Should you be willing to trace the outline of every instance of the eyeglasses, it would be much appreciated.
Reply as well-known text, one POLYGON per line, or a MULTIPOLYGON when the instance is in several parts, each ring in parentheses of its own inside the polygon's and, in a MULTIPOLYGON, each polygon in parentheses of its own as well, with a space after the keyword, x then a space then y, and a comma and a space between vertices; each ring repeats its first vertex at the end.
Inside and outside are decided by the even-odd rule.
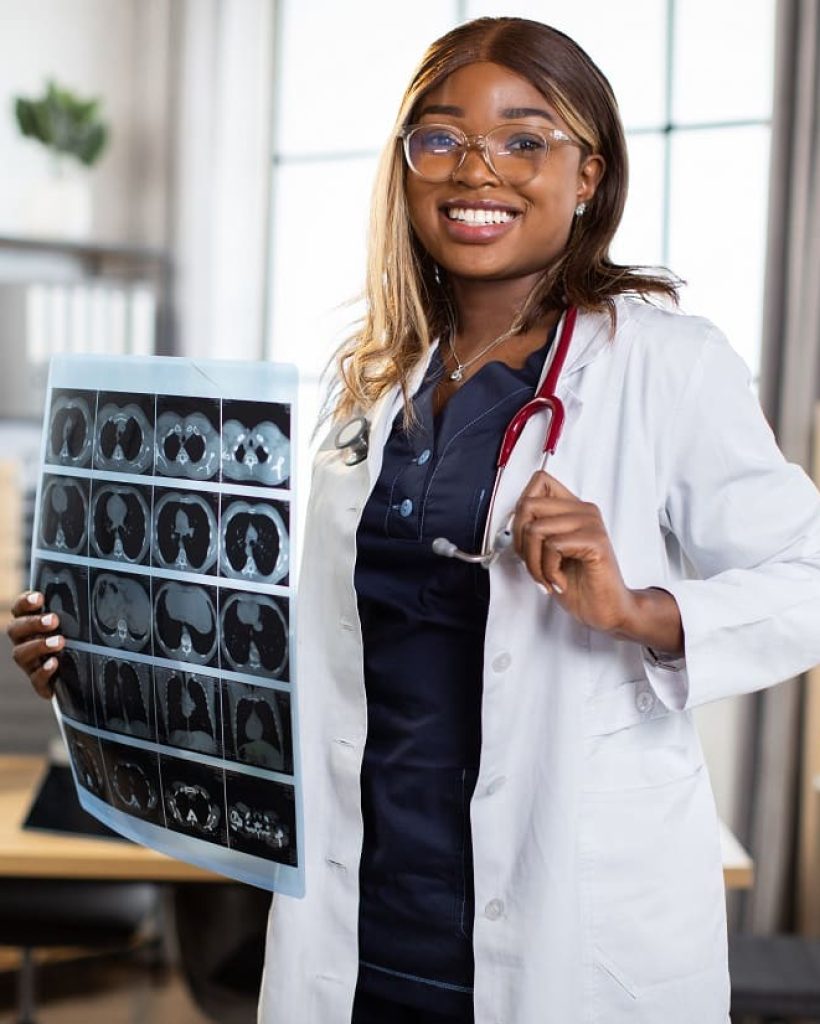
POLYGON ((467 136, 455 126, 439 124, 406 125, 397 135, 402 141, 407 164, 414 173, 426 181, 442 182, 452 178, 462 165, 469 150, 474 148, 479 150, 492 173, 505 183, 513 186, 525 184, 538 174, 552 146, 558 144, 580 145, 561 129, 551 129, 545 132, 526 124, 506 124, 498 126, 484 135, 467 136))

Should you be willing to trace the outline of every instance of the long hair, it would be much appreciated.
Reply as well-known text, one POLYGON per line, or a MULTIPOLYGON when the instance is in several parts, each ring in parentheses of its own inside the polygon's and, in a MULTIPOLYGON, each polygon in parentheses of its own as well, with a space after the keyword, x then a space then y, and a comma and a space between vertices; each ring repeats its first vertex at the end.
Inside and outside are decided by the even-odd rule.
POLYGON ((525 78, 552 104, 582 146, 582 157, 598 153, 605 162, 605 172, 584 216, 576 218, 563 254, 545 268, 516 318, 515 331, 526 331, 551 310, 571 304, 587 310, 608 311, 614 323, 614 297, 625 292, 647 298, 654 293, 676 302, 678 280, 647 268, 614 264, 608 252, 623 212, 628 186, 628 160, 623 128, 611 85, 590 58, 570 37, 544 24, 520 18, 479 18, 454 29, 429 46, 403 97, 394 130, 381 156, 374 186, 369 233, 364 318, 335 355, 338 387, 331 401, 334 417, 348 416, 355 409, 366 411, 387 391, 398 383, 407 399, 409 377, 435 338, 453 328, 455 315, 444 274, 440 274, 411 227, 405 196, 405 164, 396 132, 413 121, 421 100, 455 70, 478 61, 494 62, 525 78))

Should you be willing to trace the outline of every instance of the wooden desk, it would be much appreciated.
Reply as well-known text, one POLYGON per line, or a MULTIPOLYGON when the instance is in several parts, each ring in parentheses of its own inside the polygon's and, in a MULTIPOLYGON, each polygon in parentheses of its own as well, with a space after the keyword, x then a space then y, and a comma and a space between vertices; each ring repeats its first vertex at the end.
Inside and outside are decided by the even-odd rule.
POLYGON ((54 834, 21 828, 45 765, 43 757, 0 756, 0 876, 8 877, 136 880, 164 882, 210 882, 225 881, 224 877, 200 869, 129 842, 54 834))
MULTIPOLYGON (((80 878, 167 881, 221 881, 222 877, 133 844, 109 840, 56 835, 21 828, 44 766, 43 758, 0 755, 0 876, 80 878)), ((729 829, 721 822, 721 842, 725 883, 728 889, 750 888, 753 883, 753 862, 729 829)))

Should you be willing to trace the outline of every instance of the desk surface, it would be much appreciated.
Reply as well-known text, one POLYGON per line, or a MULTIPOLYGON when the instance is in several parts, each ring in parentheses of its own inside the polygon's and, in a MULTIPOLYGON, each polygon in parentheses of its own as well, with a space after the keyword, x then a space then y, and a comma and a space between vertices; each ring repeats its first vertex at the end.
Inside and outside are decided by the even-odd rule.
POLYGON ((225 881, 222 877, 134 844, 114 840, 86 838, 21 829, 45 764, 43 757, 0 756, 0 876, 19 877, 138 880, 179 882, 188 881, 225 881))
MULTIPOLYGON (((44 760, 38 757, 0 756, 0 876, 29 877, 94 878, 167 881, 219 881, 222 877, 133 844, 109 840, 56 835, 21 828, 44 766, 44 760)), ((724 874, 727 889, 749 888, 753 883, 753 862, 730 830, 721 822, 721 840, 724 874)))

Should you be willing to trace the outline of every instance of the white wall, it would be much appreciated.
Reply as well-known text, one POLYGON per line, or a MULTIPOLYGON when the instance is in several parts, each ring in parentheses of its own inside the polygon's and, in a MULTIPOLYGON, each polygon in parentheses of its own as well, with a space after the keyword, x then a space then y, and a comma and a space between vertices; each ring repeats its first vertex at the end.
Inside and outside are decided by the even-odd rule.
POLYGON ((100 96, 103 100, 103 112, 112 125, 111 144, 98 165, 88 173, 92 185, 93 235, 97 240, 124 241, 159 245, 165 243, 168 193, 167 128, 169 0, 0 0, 0 234, 26 234, 27 210, 32 190, 52 172, 48 155, 38 143, 20 137, 13 114, 14 95, 39 96, 48 77, 84 96, 100 96))

